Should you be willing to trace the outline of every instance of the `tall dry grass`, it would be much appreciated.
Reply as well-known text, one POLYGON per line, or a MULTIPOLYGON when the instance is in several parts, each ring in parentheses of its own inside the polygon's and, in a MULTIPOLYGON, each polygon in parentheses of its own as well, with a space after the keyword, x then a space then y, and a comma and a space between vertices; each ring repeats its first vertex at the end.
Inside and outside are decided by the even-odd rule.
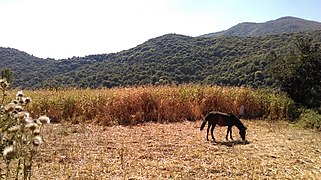
POLYGON ((86 89, 82 90, 76 89, 70 89, 59 91, 42 90, 34 91, 27 91, 24 93, 33 98, 33 102, 29 109, 32 114, 36 116, 46 114, 51 118, 53 122, 70 121, 75 123, 85 121, 89 121, 105 125, 133 125, 148 122, 174 122, 186 120, 195 120, 203 118, 206 114, 212 111, 232 112, 242 118, 246 118, 250 119, 257 118, 282 119, 288 117, 288 109, 293 103, 285 94, 281 94, 271 91, 254 90, 250 88, 238 87, 228 87, 197 85, 181 85, 179 86, 147 86, 124 88, 100 89, 86 89), (244 108, 244 113, 239 116, 239 110, 242 105, 244 108))

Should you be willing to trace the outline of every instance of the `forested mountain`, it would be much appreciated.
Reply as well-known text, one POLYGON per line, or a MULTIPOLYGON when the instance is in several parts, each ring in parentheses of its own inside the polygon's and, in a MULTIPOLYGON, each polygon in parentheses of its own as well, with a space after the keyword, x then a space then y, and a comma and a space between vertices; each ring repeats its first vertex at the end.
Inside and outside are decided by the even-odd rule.
POLYGON ((55 77, 61 74, 71 71, 77 70, 78 67, 94 63, 100 59, 90 59, 91 56, 84 58, 73 57, 73 58, 61 60, 47 59, 38 58, 21 51, 15 49, 9 48, 4 48, 0 47, 0 71, 6 68, 10 68, 14 73, 14 81, 12 85, 13 87, 30 88, 42 88, 46 86, 51 85, 55 81, 55 77))
POLYGON ((168 34, 151 39, 131 49, 122 51, 117 53, 92 55, 59 60, 49 59, 41 59, 15 49, 7 48, 0 48, 0 69, 9 68, 14 71, 14 78, 13 87, 25 88, 68 87, 95 88, 146 84, 185 83, 198 83, 232 85, 246 85, 255 87, 268 86, 274 86, 274 81, 267 70, 270 63, 270 54, 275 54, 279 56, 283 56, 290 51, 295 40, 300 37, 310 38, 317 42, 321 42, 321 30, 317 30, 319 31, 281 34, 267 36, 251 37, 221 36, 217 37, 191 37, 174 34, 168 34))
POLYGON ((2 70, 5 68, 9 68, 14 71, 14 77, 15 75, 14 84, 16 86, 28 87, 37 86, 42 86, 43 79, 53 74, 44 67, 50 67, 56 64, 56 60, 38 58, 21 51, 15 49, 9 48, 0 48, 0 70, 2 70))
POLYGON ((206 37, 223 36, 223 35, 228 36, 239 36, 243 37, 256 36, 263 36, 279 34, 285 33, 304 32, 312 31, 317 30, 321 30, 321 24, 320 22, 310 21, 298 18, 292 17, 283 17, 278 19, 261 23, 254 23, 246 22, 238 24, 237 25, 230 28, 230 29, 218 32, 202 35, 202 37, 206 37))

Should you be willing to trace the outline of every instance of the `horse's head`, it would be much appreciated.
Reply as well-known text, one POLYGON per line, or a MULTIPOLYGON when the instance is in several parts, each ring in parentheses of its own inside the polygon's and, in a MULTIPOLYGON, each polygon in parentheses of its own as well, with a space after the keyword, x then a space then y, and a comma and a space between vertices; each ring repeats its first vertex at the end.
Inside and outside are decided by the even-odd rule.
POLYGON ((243 129, 242 127, 239 131, 239 133, 243 141, 245 141, 246 131, 247 128, 245 126, 243 129))
POLYGON ((235 124, 239 129, 239 133, 243 141, 245 141, 246 131, 247 128, 245 127, 237 116, 232 113, 229 113, 229 115, 236 124, 235 124))

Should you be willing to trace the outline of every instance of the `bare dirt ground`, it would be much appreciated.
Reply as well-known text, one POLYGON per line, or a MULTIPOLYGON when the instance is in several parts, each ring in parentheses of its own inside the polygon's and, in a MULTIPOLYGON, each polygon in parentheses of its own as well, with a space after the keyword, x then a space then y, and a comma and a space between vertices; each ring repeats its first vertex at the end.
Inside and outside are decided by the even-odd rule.
POLYGON ((225 140, 226 127, 216 127, 215 136, 218 143, 209 142, 205 140, 206 131, 199 131, 200 121, 165 124, 157 124, 149 123, 137 126, 129 127, 118 126, 114 127, 106 127, 94 125, 82 124, 73 125, 67 123, 53 124, 47 127, 44 133, 45 143, 41 146, 33 168, 33 179, 317 179, 321 177, 321 133, 310 130, 303 130, 285 122, 265 121, 254 120, 250 121, 242 120, 248 128, 247 135, 248 144, 239 143, 240 139, 237 128, 233 126, 233 135, 235 142, 225 140))

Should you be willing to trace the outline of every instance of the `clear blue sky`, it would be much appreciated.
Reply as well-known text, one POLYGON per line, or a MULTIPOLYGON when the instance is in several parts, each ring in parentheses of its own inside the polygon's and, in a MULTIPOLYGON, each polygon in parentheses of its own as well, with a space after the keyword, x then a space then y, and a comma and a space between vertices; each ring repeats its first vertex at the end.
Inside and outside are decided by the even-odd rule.
POLYGON ((169 33, 173 33, 194 36, 225 30, 241 22, 264 22, 286 16, 292 16, 321 22, 321 0, 0 0, 0 46, 15 48, 42 58, 52 57, 57 59, 75 56, 83 56, 92 54, 116 52, 134 47, 152 38, 169 33))

